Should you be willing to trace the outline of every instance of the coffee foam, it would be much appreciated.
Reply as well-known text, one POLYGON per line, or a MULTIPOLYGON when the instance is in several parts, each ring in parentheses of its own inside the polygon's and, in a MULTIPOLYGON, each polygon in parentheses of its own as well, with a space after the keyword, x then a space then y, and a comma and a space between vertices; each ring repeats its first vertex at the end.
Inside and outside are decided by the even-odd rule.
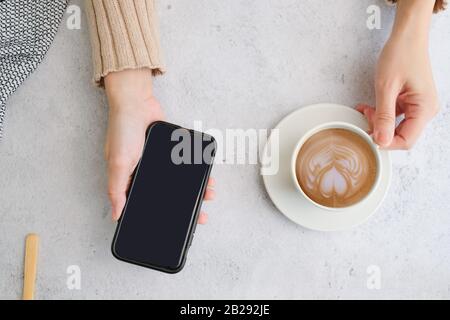
POLYGON ((336 128, 321 131, 315 134, 307 140, 301 148, 297 158, 296 167, 297 179, 302 189, 308 197, 317 203, 329 207, 338 208, 350 206, 362 200, 370 191, 375 183, 377 171, 377 162, 375 154, 367 142, 360 135, 345 129, 336 128))

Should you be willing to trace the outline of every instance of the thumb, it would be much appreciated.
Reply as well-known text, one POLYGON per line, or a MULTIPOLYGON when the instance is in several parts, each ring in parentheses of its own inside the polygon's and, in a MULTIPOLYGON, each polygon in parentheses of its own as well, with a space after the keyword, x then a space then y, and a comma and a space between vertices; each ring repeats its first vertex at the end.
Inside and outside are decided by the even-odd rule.
POLYGON ((109 163, 108 168, 109 181, 108 186, 108 194, 111 202, 112 210, 112 219, 116 221, 119 219, 125 206, 126 202, 126 194, 128 187, 131 173, 129 171, 129 166, 123 163, 118 163, 113 161, 109 163))
POLYGON ((393 139, 395 130, 396 110, 396 104, 397 96, 399 91, 395 88, 391 86, 392 87, 385 87, 376 90, 376 109, 374 125, 374 138, 376 143, 382 147, 386 147, 390 145, 393 139))

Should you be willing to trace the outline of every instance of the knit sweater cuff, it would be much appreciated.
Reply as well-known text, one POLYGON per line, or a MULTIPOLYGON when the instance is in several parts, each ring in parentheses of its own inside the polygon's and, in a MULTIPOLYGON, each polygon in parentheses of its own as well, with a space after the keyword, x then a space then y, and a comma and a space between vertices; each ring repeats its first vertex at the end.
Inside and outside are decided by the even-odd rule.
POLYGON ((156 12, 154 0, 86 0, 86 7, 90 28, 94 67, 94 81, 99 85, 103 85, 103 78, 109 73, 128 69, 145 68, 151 68, 154 75, 162 74, 164 70, 161 58, 156 12))

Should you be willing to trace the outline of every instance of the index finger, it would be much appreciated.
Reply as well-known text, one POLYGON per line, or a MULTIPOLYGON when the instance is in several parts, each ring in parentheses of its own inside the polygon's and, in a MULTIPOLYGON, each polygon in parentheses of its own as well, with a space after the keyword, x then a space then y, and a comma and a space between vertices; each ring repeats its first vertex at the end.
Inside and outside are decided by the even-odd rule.
POLYGON ((126 194, 130 181, 130 172, 126 165, 116 163, 113 161, 108 164, 108 174, 109 178, 108 185, 108 193, 112 206, 112 214, 113 220, 117 220, 120 218, 121 214, 126 202, 126 194))

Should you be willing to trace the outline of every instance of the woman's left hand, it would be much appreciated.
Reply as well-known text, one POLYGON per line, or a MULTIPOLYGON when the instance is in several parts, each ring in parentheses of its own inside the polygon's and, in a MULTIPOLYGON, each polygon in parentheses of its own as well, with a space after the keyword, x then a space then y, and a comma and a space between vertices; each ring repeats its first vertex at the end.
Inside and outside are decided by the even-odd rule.
MULTIPOLYGON (((112 220, 119 220, 126 202, 126 194, 131 182, 131 177, 139 161, 143 151, 145 140, 146 130, 153 122, 165 119, 159 102, 152 95, 152 75, 150 69, 136 69, 110 73, 105 78, 105 86, 109 104, 109 118, 107 136, 105 148, 105 156, 108 163, 108 192, 112 207, 112 220)), ((213 186, 214 181, 210 179, 204 200, 212 200, 214 196, 213 186)), ((202 224, 206 223, 207 217, 206 213, 201 213, 198 222, 202 224)))

